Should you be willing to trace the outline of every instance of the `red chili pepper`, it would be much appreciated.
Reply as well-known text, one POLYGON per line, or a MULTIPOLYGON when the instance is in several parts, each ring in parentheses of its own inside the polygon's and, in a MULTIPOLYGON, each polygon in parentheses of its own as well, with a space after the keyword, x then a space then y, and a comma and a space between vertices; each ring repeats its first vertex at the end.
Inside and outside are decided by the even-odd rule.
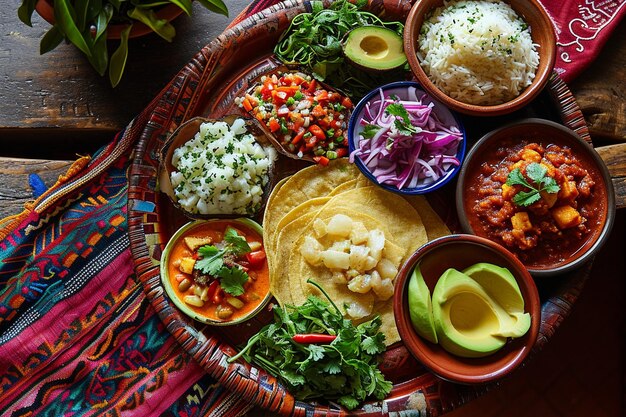
POLYGON ((297 334, 292 337, 293 341, 297 343, 309 344, 310 343, 329 343, 336 339, 337 336, 333 335, 325 334, 297 334))

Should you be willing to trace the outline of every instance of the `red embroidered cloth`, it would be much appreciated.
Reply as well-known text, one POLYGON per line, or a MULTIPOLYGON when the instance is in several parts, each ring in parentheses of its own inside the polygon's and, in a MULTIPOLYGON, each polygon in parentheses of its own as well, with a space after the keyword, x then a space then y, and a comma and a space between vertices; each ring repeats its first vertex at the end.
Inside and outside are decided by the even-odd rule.
MULTIPOLYGON (((0 415, 23 416, 107 415, 232 416, 244 414, 252 405, 238 400, 238 396, 219 387, 176 343, 156 315, 135 278, 127 234, 127 174, 130 153, 158 98, 106 147, 92 157, 79 160, 59 182, 39 198, 19 216, 6 222, 0 233, 0 415)), ((595 58, 626 10, 626 0, 542 0, 554 21, 558 37, 557 70, 565 80, 572 80, 595 58)), ((273 4, 276 0, 259 0, 251 3, 233 23, 273 4)))

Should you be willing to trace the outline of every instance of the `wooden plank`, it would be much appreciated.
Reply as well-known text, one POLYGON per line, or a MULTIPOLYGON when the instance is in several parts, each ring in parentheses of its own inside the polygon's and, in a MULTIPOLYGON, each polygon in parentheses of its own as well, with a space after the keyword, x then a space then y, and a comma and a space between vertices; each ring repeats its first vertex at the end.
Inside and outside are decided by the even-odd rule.
POLYGON ((618 209, 626 207, 626 143, 619 144, 597 148, 599 154, 606 164, 611 175, 616 195, 616 205, 618 209))
MULTIPOLYGON (((0 114, 0 128, 42 128, 57 129, 72 128, 116 132, 128 124, 191 58, 206 44, 218 36, 249 1, 243 0, 228 1, 230 18, 210 12, 195 2, 192 17, 182 15, 173 22, 178 34, 170 44, 154 34, 131 40, 125 76, 115 89, 110 86, 107 77, 100 77, 77 48, 69 44, 61 44, 54 50, 44 55, 39 55, 39 41, 50 25, 34 13, 32 29, 20 22, 16 14, 16 7, 0 7, 0 31, 2 38, 0 45, 0 100, 3 104, 0 114)), ((113 41, 109 43, 109 50, 118 47, 113 41)))
POLYGON ((0 158, 0 219, 12 215, 20 213, 24 209, 24 204, 33 200, 33 195, 32 190, 29 184, 29 174, 38 174, 44 182, 47 187, 54 185, 60 175, 65 174, 73 161, 34 160, 11 158, 0 158))
POLYGON ((626 41, 626 20, 623 20, 611 36, 598 57, 588 69, 569 85, 585 117, 593 140, 595 145, 626 140, 626 41))

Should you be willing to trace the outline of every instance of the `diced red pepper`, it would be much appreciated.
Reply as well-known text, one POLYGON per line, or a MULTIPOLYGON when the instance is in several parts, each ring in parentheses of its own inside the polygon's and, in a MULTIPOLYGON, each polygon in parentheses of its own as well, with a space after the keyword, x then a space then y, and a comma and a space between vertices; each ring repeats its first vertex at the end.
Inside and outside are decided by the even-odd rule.
POLYGON ((278 121, 275 119, 270 119, 269 124, 269 128, 271 132, 275 132, 279 130, 280 129, 280 125, 278 121))
POLYGON ((329 158, 328 158, 324 156, 316 156, 312 158, 315 162, 323 166, 327 166, 328 165, 330 161, 329 158))
POLYGON ((219 280, 216 279, 211 282, 208 288, 207 295, 207 299, 209 300, 213 300, 215 296, 217 290, 219 286, 219 280))
POLYGON ((292 140, 291 143, 295 145, 296 144, 301 141, 306 131, 304 128, 300 128, 300 129, 296 135, 292 140))
POLYGON ((266 255, 264 250, 258 250, 256 251, 250 252, 246 254, 246 260, 247 260, 249 264, 251 269, 256 269, 264 265, 265 259, 266 259, 266 255))
POLYGON ((326 137, 325 132, 319 126, 314 124, 310 126, 308 130, 319 140, 324 140, 326 137))
POLYGON ((311 112, 311 115, 315 117, 324 117, 327 113, 327 111, 319 104, 315 106, 311 112))
POLYGON ((317 87, 317 83, 316 79, 312 79, 306 91, 311 94, 313 94, 315 91, 317 87))
MULTIPOLYGON (((219 284, 212 298, 213 303, 218 304, 222 302, 223 298, 223 290, 219 284)), ((218 282, 217 280, 214 282, 218 282)))
POLYGON ((312 135, 307 138, 305 138, 305 141, 306 147, 310 149, 315 147, 317 144, 319 139, 314 135, 312 135))
POLYGON ((336 150, 337 156, 339 158, 347 156, 349 152, 348 153, 348 149, 344 147, 341 147, 336 150))
POLYGON ((341 105, 347 108, 347 109, 351 109, 353 105, 349 97, 344 97, 342 101, 341 105))
POLYGON ((336 335, 322 334, 313 333, 311 334, 297 334, 292 337, 292 340, 297 343, 307 344, 316 343, 330 343, 338 337, 336 335))

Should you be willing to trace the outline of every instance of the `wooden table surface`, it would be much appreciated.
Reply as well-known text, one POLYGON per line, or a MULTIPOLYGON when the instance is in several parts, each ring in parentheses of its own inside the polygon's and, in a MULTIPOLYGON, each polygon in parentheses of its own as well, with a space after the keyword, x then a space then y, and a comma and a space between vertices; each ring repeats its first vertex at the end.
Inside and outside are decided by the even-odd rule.
MULTIPOLYGON (((194 17, 182 16, 174 22, 177 32, 175 40, 170 44, 153 35, 131 41, 126 75, 117 88, 111 89, 106 78, 99 77, 80 53, 70 45, 63 45, 43 56, 38 54, 39 42, 48 25, 35 15, 33 28, 26 27, 17 20, 15 10, 9 7, 0 7, 0 200, 0 218, 20 212, 25 202, 33 200, 28 174, 38 173, 48 186, 53 184, 58 176, 64 173, 76 156, 91 153, 112 139, 113 135, 129 123, 192 57, 226 27, 230 19, 207 12, 194 3, 194 17)), ((626 41, 626 19, 617 29, 596 61, 577 79, 569 85, 587 121, 595 146, 610 167, 618 197, 617 207, 626 207, 626 41)), ((603 247, 602 260, 623 255, 626 234, 622 227, 613 230, 613 236, 619 236, 620 247, 603 247)), ((245 4, 245 0, 227 1, 232 17, 236 16, 245 4)), ((626 209, 618 210, 618 217, 626 217, 626 209)), ((620 277, 624 271, 613 271, 620 277)))

